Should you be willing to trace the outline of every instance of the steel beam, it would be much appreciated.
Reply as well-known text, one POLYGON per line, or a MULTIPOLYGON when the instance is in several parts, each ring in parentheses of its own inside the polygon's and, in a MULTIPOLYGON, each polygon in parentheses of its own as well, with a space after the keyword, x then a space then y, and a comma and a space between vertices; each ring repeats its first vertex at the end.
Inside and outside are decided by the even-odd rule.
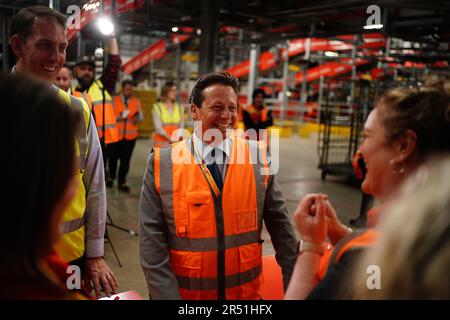
POLYGON ((202 0, 201 32, 200 43, 199 75, 201 75, 215 71, 216 54, 217 50, 218 24, 218 16, 217 3, 216 1, 202 0))

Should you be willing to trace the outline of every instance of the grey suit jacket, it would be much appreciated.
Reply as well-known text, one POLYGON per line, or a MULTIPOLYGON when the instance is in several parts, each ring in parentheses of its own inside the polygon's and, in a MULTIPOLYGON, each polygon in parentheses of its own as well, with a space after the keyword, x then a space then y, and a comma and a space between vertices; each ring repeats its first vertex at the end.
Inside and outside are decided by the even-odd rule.
MULTIPOLYGON (((149 157, 142 187, 139 206, 140 228, 139 238, 140 244, 140 261, 148 286, 151 299, 180 299, 178 288, 177 278, 171 270, 168 241, 167 240, 168 228, 165 221, 163 211, 163 204, 161 198, 156 190, 154 180, 154 170, 153 166, 154 156, 152 151, 149 157)), ((282 269, 284 289, 287 288, 297 257, 296 248, 297 241, 288 214, 285 201, 275 176, 270 175, 263 206, 263 219, 276 252, 275 258, 282 269)), ((190 144, 191 137, 186 141, 190 144)))

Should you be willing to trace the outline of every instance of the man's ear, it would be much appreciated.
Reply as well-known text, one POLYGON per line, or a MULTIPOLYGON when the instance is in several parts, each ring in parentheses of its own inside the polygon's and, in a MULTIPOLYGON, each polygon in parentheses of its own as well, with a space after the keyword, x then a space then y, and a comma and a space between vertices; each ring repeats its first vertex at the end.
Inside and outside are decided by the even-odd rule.
POLYGON ((417 136, 415 132, 411 130, 407 130, 397 141, 397 147, 396 149, 398 162, 399 161, 403 162, 410 158, 416 149, 417 143, 417 136))
POLYGON ((191 115, 193 120, 198 120, 198 115, 197 106, 195 104, 191 103, 190 108, 191 115))
POLYGON ((10 42, 11 48, 17 59, 22 58, 22 41, 19 35, 15 34, 10 38, 10 42))

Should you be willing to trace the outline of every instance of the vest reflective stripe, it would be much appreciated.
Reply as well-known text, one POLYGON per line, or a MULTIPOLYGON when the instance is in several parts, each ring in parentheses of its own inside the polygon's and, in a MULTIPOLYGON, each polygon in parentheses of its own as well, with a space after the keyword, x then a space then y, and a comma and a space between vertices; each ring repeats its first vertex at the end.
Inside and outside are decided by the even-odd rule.
POLYGON ((350 250, 357 248, 362 248, 371 246, 375 241, 377 237, 377 232, 373 229, 369 229, 361 231, 356 231, 348 235, 344 238, 340 240, 334 248, 326 250, 320 261, 318 276, 320 280, 324 278, 329 270, 333 268, 338 263, 342 256, 344 254, 350 250))
POLYGON ((62 223, 62 233, 65 234, 75 231, 83 226, 84 226, 85 222, 84 217, 83 218, 71 220, 72 221, 67 221, 62 223))
MULTIPOLYGON (((106 130, 114 128, 117 128, 117 126, 113 124, 108 124, 104 126, 106 130)), ((102 130, 103 128, 103 126, 102 125, 98 125, 96 126, 98 130, 102 130)))
POLYGON ((125 105, 122 99, 122 96, 118 95, 113 97, 113 106, 116 118, 117 127, 119 138, 118 136, 119 141, 124 139, 129 140, 135 140, 138 136, 138 129, 137 122, 135 118, 136 112, 140 112, 141 110, 140 102, 133 96, 129 98, 128 107, 129 113, 126 119, 119 118, 121 114, 125 109, 125 105))
MULTIPOLYGON (((202 279, 191 278, 177 275, 178 284, 181 288, 191 290, 217 290, 217 279, 214 278, 202 279)), ((226 277, 226 288, 232 288, 238 286, 243 285, 255 279, 262 274, 262 265, 253 268, 239 274, 236 274, 226 277)))
MULTIPOLYGON (((154 105, 154 109, 159 116, 161 121, 162 127, 170 138, 173 132, 180 128, 182 120, 184 113, 181 105, 176 102, 171 114, 163 102, 159 102, 154 105)), ((154 147, 160 147, 168 145, 169 143, 164 137, 160 135, 156 132, 154 132, 153 137, 154 147)))
MULTIPOLYGON (((78 186, 74 197, 64 212, 62 218, 62 228, 67 231, 55 246, 56 252, 67 261, 71 261, 79 258, 83 256, 85 249, 85 226, 79 221, 84 221, 84 214, 86 206, 86 191, 83 182, 83 176, 84 170, 79 170, 77 174, 78 186)), ((81 159, 86 157, 88 148, 87 141, 87 129, 90 119, 90 112, 86 102, 77 98, 71 96, 59 89, 58 94, 63 100, 72 107, 81 108, 84 116, 84 127, 76 141, 75 147, 76 153, 80 160, 80 169, 84 168, 84 161, 81 159)))
MULTIPOLYGON (((82 128, 78 131, 80 132, 78 137, 77 138, 79 148, 79 152, 78 156, 79 160, 79 165, 80 171, 84 172, 86 161, 88 147, 87 136, 88 128, 90 120, 89 119, 87 124, 84 120, 82 123, 82 128)), ((70 105, 79 108, 82 113, 83 111, 83 104, 80 100, 73 96, 70 96, 70 105)))
MULTIPOLYGON (((179 237, 169 236, 168 240, 170 248, 177 250, 195 251, 197 252, 204 251, 217 250, 217 238, 183 238, 179 237)), ((233 248, 252 243, 259 240, 259 231, 253 231, 245 233, 225 236, 225 249, 233 248)))
POLYGON ((92 108, 100 141, 102 141, 103 135, 103 116, 105 120, 105 144, 113 143, 118 141, 118 133, 116 123, 115 116, 112 104, 112 99, 107 90, 103 90, 103 86, 101 82, 96 79, 89 88, 88 93, 92 100, 92 108), (103 91, 105 95, 105 100, 104 111, 103 109, 103 91))
POLYGON ((217 299, 220 279, 224 277, 225 294, 227 299, 260 299, 260 294, 262 259, 262 247, 260 239, 260 232, 262 228, 262 213, 266 188, 265 179, 259 173, 263 165, 259 163, 251 163, 250 149, 258 155, 258 146, 239 139, 233 139, 233 149, 231 157, 236 157, 238 153, 243 152, 245 164, 229 163, 221 198, 215 199, 207 182, 202 173, 198 162, 194 162, 192 138, 161 149, 155 148, 154 166, 155 186, 162 200, 163 210, 169 233, 168 238, 172 270, 180 281, 179 288, 181 296, 186 299, 217 299), (224 275, 219 274, 220 251, 218 246, 221 240, 224 245, 224 275), (176 153, 185 155, 191 163, 172 162, 172 158, 176 153), (223 234, 216 228, 219 223, 223 223, 223 234), (217 211, 223 213, 221 222, 217 220, 217 211), (201 290, 197 288, 213 288, 213 290, 201 290), (216 283, 212 287, 211 282, 216 283))
POLYGON ((83 99, 87 104, 88 107, 90 111, 89 118, 89 122, 87 128, 87 132, 89 132, 89 130, 91 123, 92 117, 92 112, 93 104, 92 99, 91 99, 89 94, 86 93, 73 90, 72 93, 73 96, 79 98, 83 99))

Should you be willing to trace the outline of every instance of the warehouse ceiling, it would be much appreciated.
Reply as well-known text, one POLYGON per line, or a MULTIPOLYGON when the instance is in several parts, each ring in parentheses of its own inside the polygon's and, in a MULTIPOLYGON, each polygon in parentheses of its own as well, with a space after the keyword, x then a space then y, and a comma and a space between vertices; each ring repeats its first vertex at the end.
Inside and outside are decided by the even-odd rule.
MULTIPOLYGON (((217 9, 217 18, 221 26, 225 26, 242 28, 245 33, 241 40, 255 43, 262 42, 266 43, 277 42, 284 38, 288 39, 306 37, 311 35, 315 37, 331 37, 344 34, 359 34, 365 31, 362 27, 369 16, 366 12, 367 7, 375 2, 382 10, 383 32, 388 35, 412 41, 434 42, 450 40, 450 1, 446 0, 434 1, 410 0, 382 0, 376 1, 344 0, 340 1, 330 0, 275 0, 221 0, 216 1, 217 9)), ((135 11, 124 13, 116 17, 120 24, 121 32, 143 35, 153 35, 157 32, 171 32, 171 27, 191 27, 195 29, 200 27, 202 8, 202 1, 196 0, 147 0, 143 6, 135 11)), ((21 7, 34 4, 48 5, 49 0, 2 0, 0 6, 21 7)), ((69 5, 76 4, 82 5, 88 1, 58 0, 53 0, 54 4, 58 2, 62 11, 69 5)))
MULTIPOLYGON (((248 46, 252 43, 261 44, 261 50, 266 50, 281 43, 285 40, 309 37, 324 38, 332 38, 339 35, 362 34, 374 31, 362 29, 370 15, 366 11, 369 6, 375 3, 381 8, 381 22, 384 28, 375 31, 391 37, 422 43, 420 55, 413 53, 411 57, 402 55, 407 60, 450 60, 448 50, 450 39, 450 0, 381 0, 377 1, 345 0, 244 0, 219 0, 214 2, 216 9, 216 19, 219 23, 219 49, 217 53, 218 61, 225 65, 230 60, 229 47, 236 46, 243 48, 241 58, 236 50, 236 60, 248 59, 248 46), (222 27, 234 27, 224 32, 222 27), (442 50, 442 43, 447 43, 446 49, 442 50)), ((135 10, 116 15, 118 33, 122 35, 121 46, 125 55, 126 46, 131 47, 128 56, 132 56, 150 44, 173 33, 172 27, 179 27, 178 35, 183 33, 183 27, 189 27, 191 31, 185 31, 192 35, 191 40, 182 44, 182 51, 197 51, 199 47, 198 31, 201 27, 202 12, 205 12, 203 0, 135 0, 143 2, 142 6, 135 10)), ((35 4, 48 5, 49 0, 1 0, 0 8, 15 9, 35 4)), ((87 51, 92 51, 98 44, 98 35, 91 24, 84 30, 82 35, 87 51)), ((61 12, 65 12, 67 7, 74 4, 81 6, 90 1, 84 0, 53 0, 54 4, 59 7, 61 12)), ((76 57, 76 48, 72 46, 68 57, 76 57)), ((116 0, 115 5, 123 1, 116 0)))

